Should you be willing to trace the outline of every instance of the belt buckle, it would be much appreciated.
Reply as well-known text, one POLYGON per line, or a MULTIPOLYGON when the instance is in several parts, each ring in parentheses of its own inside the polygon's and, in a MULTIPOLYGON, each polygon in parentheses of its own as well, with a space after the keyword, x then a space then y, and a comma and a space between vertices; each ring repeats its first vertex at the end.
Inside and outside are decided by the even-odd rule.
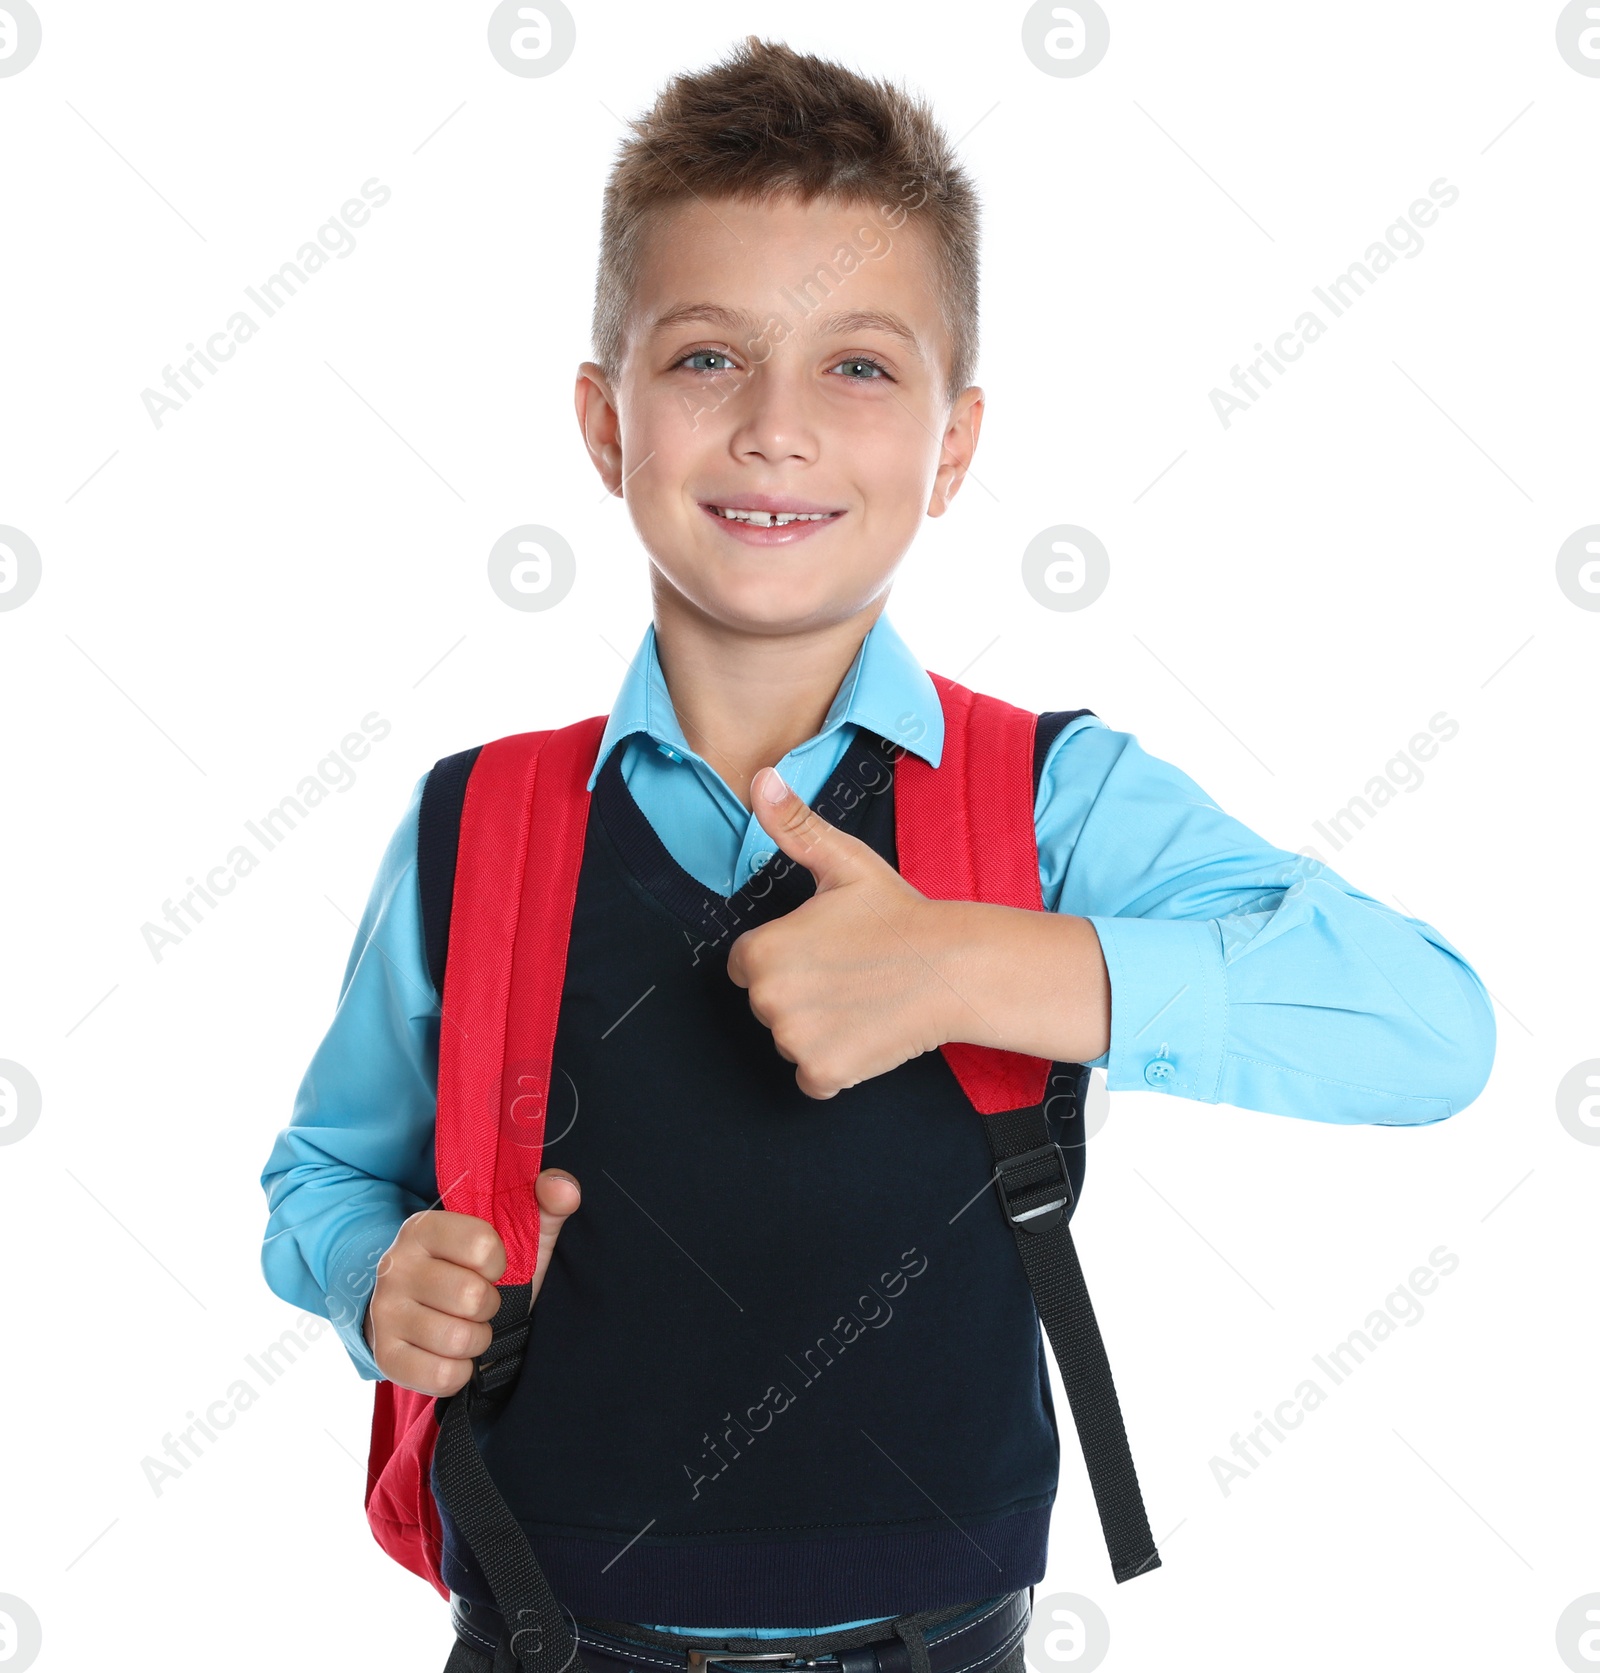
POLYGON ((783 1662, 796 1669, 812 1669, 822 1665, 833 1666, 834 1660, 825 1664, 815 1657, 803 1657, 791 1652, 738 1653, 734 1652, 705 1652, 688 1650, 688 1673, 704 1673, 708 1663, 783 1662))

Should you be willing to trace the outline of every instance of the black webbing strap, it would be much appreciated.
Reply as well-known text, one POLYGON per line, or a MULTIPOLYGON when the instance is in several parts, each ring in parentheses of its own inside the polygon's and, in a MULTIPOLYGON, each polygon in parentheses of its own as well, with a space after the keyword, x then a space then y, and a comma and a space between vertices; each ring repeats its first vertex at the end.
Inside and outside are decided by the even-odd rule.
MULTIPOLYGON (((493 1673, 585 1673, 575 1637, 520 1526, 496 1487, 482 1458, 473 1423, 493 1420, 505 1403, 519 1375, 531 1328, 530 1310, 531 1282, 502 1287, 490 1346, 476 1359, 471 1380, 453 1396, 441 1397, 436 1407, 441 1427, 435 1445, 435 1470, 441 1503, 468 1546, 485 1579, 506 1628, 492 1662, 493 1673)), ((453 1655, 445 1673, 470 1664, 453 1655)))
MULTIPOLYGON (((923 1611, 897 1618, 892 1623, 892 1630, 903 1647, 912 1673, 931 1673, 931 1664, 926 1642, 927 1615, 932 1612, 923 1611)), ((882 1659, 877 1651, 874 1656, 882 1673, 882 1659)), ((839 1657, 842 1666, 845 1658, 842 1653, 839 1657)))
POLYGON ((503 1636, 492 1657, 470 1645, 458 1637, 445 1666, 444 1673, 519 1673, 518 1665, 507 1638, 503 1636))
POLYGON ((1015 1236, 1039 1314, 1061 1372, 1116 1580, 1120 1583, 1161 1565, 1146 1516, 1108 1361, 1070 1231, 1069 1216, 1073 1198, 1064 1152, 1052 1139, 1042 1105, 981 1117, 996 1166, 995 1186, 1015 1236))

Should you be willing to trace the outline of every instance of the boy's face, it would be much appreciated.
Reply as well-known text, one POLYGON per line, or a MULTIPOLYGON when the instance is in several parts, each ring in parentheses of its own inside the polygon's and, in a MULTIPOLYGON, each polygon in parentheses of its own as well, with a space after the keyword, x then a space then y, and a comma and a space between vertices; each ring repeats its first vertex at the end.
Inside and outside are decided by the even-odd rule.
POLYGON ((819 197, 807 206, 784 197, 762 207, 730 198, 689 204, 663 213, 645 243, 624 360, 614 385, 592 361, 579 370, 575 402, 587 445, 609 490, 621 493, 655 568, 658 603, 663 583, 702 615, 733 630, 794 631, 846 620, 884 591, 925 515, 940 515, 964 478, 981 424, 982 391, 969 387, 950 404, 945 390, 951 342, 938 301, 931 258, 913 216, 892 230, 878 208, 819 197), (805 513, 812 519, 762 526, 723 515, 736 510, 805 513))

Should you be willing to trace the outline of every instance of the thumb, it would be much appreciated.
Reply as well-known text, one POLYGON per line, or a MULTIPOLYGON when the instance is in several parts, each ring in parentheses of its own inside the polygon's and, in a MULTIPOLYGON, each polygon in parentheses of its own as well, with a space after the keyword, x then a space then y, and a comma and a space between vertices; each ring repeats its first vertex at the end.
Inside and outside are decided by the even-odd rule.
POLYGON ((534 1183, 534 1193, 538 1208, 539 1242, 535 1268, 531 1282, 530 1307, 540 1291, 559 1234, 567 1218, 578 1209, 581 1199, 581 1189, 575 1177, 565 1170, 546 1170, 539 1172, 534 1183))
POLYGON ((787 856, 797 861, 813 874, 819 892, 857 879, 885 864, 869 845, 824 820, 786 784, 775 767, 761 768, 751 781, 752 809, 763 829, 787 856))

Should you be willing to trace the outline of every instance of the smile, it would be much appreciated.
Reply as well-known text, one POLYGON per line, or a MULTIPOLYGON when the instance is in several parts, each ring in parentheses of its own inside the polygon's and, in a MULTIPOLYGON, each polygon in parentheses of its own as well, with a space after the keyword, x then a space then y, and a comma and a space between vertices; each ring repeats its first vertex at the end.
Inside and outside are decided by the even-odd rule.
POLYGON ((844 516, 846 511, 821 508, 801 502, 783 508, 781 500, 778 507, 725 506, 700 501, 703 510, 717 525, 722 535, 740 544, 758 547, 787 547, 809 539, 844 516))
POLYGON ((843 512, 775 512, 729 508, 712 505, 707 507, 712 513, 727 520, 745 523, 758 527, 785 526, 794 522, 812 522, 825 521, 841 516, 843 512))

